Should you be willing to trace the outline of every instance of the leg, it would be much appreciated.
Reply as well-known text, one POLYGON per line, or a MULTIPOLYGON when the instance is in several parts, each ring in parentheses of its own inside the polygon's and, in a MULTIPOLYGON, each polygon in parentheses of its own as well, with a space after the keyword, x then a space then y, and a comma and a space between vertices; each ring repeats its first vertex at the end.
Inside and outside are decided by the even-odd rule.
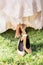
POLYGON ((20 33, 19 28, 20 30, 20 25, 17 25, 15 37, 19 38, 20 37, 20 33))
POLYGON ((19 24, 18 26, 17 24, 16 33, 15 37, 19 38, 21 33, 24 33, 25 32, 25 28, 26 28, 25 24, 19 24))

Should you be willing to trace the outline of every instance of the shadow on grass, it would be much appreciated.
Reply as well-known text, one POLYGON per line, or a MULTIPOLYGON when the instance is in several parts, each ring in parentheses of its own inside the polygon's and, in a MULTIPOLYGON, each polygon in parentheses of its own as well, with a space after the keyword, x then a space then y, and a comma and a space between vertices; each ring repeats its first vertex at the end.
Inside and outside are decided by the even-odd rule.
MULTIPOLYGON (((15 39, 16 41, 17 39, 15 38, 15 34, 17 32, 11 29, 9 30, 7 30, 7 31, 0 34, 0 36, 1 36, 5 39, 7 39, 11 40, 11 41, 15 39)), ((26 28, 27 35, 28 33, 29 32, 35 30, 32 28, 26 28)))
POLYGON ((13 30, 8 30, 5 32, 0 34, 0 36, 4 37, 5 39, 14 40, 15 38, 15 31, 13 30))
POLYGON ((26 30, 27 34, 29 32, 35 31, 33 32, 39 31, 43 31, 43 28, 39 30, 40 29, 36 29, 29 27, 27 27, 26 30))
MULTIPOLYGON (((11 40, 15 39, 15 33, 16 31, 9 29, 11 30, 7 30, 6 32, 0 34, 0 36, 4 37, 6 40, 6 38, 9 39, 13 39, 11 40)), ((35 30, 34 28, 29 27, 27 28, 26 29, 27 34, 31 33, 32 35, 32 32, 34 36, 34 33, 38 32, 39 30, 35 30)), ((42 28, 40 31, 42 32, 43 30, 42 28)))
MULTIPOLYGON (((43 43, 38 43, 36 44, 31 44, 32 49, 33 53, 35 51, 36 52, 40 50, 40 52, 42 48, 43 49, 43 43)), ((43 50, 42 50, 42 51, 43 51, 43 50)))

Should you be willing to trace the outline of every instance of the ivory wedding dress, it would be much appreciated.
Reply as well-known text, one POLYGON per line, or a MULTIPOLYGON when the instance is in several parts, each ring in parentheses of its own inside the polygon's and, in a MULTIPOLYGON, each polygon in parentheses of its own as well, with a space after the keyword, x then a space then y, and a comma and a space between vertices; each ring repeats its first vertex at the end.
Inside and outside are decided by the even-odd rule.
POLYGON ((6 30, 9 29, 9 27, 7 28, 7 24, 10 23, 9 25, 12 29, 14 29, 15 31, 16 27, 20 22, 21 24, 23 23, 25 24, 28 26, 35 28, 35 29, 41 29, 42 28, 42 17, 41 17, 41 13, 38 12, 42 12, 42 8, 41 8, 41 1, 40 0, 0 0, 0 33, 5 32, 6 30), (35 13, 39 13, 39 15, 37 15, 37 17, 34 20, 30 21, 32 16, 34 16, 35 13), (23 22, 23 18, 27 18, 30 17, 30 20, 27 22, 27 20, 23 22), (10 24, 12 24, 10 25, 10 24), (12 25, 12 26, 11 26, 12 25))

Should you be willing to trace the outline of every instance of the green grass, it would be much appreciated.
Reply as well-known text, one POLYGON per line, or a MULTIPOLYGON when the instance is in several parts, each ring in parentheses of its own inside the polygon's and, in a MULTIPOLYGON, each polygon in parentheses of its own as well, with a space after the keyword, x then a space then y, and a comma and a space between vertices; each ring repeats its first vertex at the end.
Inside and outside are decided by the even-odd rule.
POLYGON ((15 31, 11 30, 9 30, 4 33, 0 34, 0 65, 43 65, 43 29, 41 30, 35 30, 30 28, 26 30, 28 31, 27 32, 29 36, 32 49, 32 54, 27 54, 23 57, 19 56, 18 57, 17 50, 18 39, 14 38, 15 34, 15 31))

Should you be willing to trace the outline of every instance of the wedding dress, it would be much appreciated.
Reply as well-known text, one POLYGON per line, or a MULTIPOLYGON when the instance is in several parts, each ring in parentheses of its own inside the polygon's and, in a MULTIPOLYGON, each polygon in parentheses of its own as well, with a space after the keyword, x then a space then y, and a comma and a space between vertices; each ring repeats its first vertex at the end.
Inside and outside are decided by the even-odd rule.
POLYGON ((0 0, 0 33, 4 32, 8 29, 11 29, 6 25, 9 23, 10 23, 9 26, 13 29, 15 30, 17 25, 19 24, 23 24, 22 23, 27 25, 28 26, 32 27, 36 29, 41 29, 42 27, 42 18, 41 14, 42 10, 41 5, 41 0, 0 0), (37 14, 37 15, 34 19, 34 16, 32 21, 31 19, 33 18, 31 17, 35 15, 36 12, 37 14), (27 22, 27 19, 24 18, 31 18, 29 19, 28 20, 27 22), (23 20, 24 20, 24 21, 23 22, 23 20), (10 26, 10 24, 11 24, 11 25, 10 26), (8 27, 8 28, 7 29, 7 27, 8 27))

